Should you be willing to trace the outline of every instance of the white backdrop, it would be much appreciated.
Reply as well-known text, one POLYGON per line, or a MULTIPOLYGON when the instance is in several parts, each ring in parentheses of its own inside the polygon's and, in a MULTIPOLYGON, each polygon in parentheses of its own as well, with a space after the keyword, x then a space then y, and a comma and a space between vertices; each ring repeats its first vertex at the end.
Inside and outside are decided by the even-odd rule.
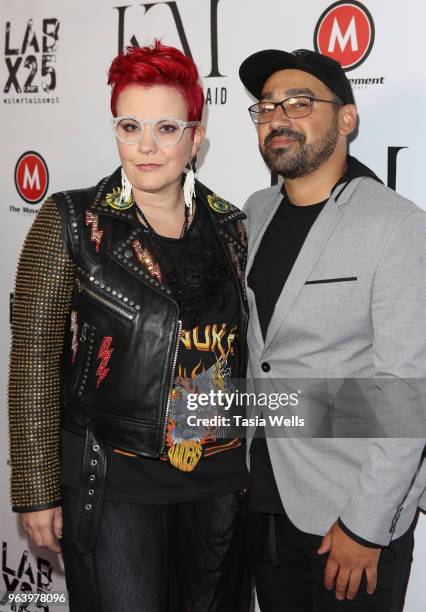
MULTIPOLYGON (((276 0, 181 0, 171 1, 97 0, 3 0, 0 18, 1 51, 0 78, 3 99, 1 105, 3 203, 0 208, 2 285, 0 300, 0 382, 3 411, 1 433, 1 537, 3 546, 1 590, 16 589, 63 590, 64 584, 60 563, 51 555, 28 544, 9 508, 6 412, 6 385, 9 344, 9 303, 20 246, 40 204, 24 200, 37 200, 44 190, 41 168, 37 177, 29 160, 27 172, 14 179, 17 162, 29 150, 40 154, 48 167, 49 183, 47 192, 92 185, 119 165, 109 122, 109 90, 106 84, 107 66, 123 44, 143 44, 157 37, 190 53, 199 67, 207 97, 205 113, 207 140, 199 161, 199 178, 221 195, 241 207, 250 192, 268 185, 271 179, 258 153, 255 129, 246 110, 252 100, 238 80, 238 66, 250 53, 267 48, 313 48, 315 27, 324 11, 334 3, 328 0, 299 0, 294 4, 276 0)), ((423 38, 426 9, 424 0, 365 0, 364 4, 373 18, 375 35, 369 56, 347 75, 356 81, 354 89, 360 115, 360 131, 350 150, 387 182, 396 183, 397 190, 426 209, 425 198, 421 187, 426 155, 426 129, 424 117, 426 102, 423 38), (397 158, 396 175, 388 161, 397 147, 403 147, 397 158)), ((418 612, 424 608, 426 592, 422 570, 426 560, 426 520, 420 516, 416 539, 415 558, 405 608, 406 612, 418 612)), ((356 49, 357 41, 343 15, 335 48, 356 49)))

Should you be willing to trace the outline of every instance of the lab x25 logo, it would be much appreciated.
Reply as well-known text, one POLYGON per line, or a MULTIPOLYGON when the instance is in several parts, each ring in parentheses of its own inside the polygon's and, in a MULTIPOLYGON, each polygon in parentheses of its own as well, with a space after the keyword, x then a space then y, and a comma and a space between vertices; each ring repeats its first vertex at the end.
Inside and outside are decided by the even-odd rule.
POLYGON ((5 38, 5 61, 7 69, 7 78, 3 88, 4 93, 19 93, 33 94, 45 92, 49 93, 56 89, 56 74, 55 65, 59 34, 59 21, 55 18, 42 19, 38 26, 33 19, 29 19, 24 30, 13 26, 12 22, 6 21, 5 38))
POLYGON ((373 18, 367 8, 357 0, 349 1, 339 0, 328 7, 321 15, 316 26, 314 36, 314 46, 316 51, 326 55, 338 61, 345 71, 353 70, 362 64, 370 53, 374 43, 375 31, 373 18))

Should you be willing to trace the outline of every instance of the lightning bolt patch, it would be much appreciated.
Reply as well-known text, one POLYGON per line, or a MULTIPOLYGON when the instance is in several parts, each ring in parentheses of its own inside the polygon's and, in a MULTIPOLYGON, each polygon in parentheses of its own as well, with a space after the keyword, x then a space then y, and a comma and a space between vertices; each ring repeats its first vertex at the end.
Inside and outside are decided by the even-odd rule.
POLYGON ((96 388, 99 388, 100 384, 106 377, 109 374, 110 370, 107 366, 112 354, 114 349, 111 349, 112 337, 106 335, 103 339, 98 352, 98 357, 101 361, 98 367, 96 374, 98 378, 96 388))
POLYGON ((134 240, 132 243, 132 246, 140 263, 148 270, 149 274, 161 284, 163 283, 163 277, 161 269, 158 263, 155 263, 153 258, 151 254, 147 248, 143 248, 138 240, 134 240))
POLYGON ((99 229, 99 216, 86 209, 86 226, 91 225, 91 241, 95 243, 96 252, 98 253, 100 248, 101 242, 103 235, 104 231, 99 229))

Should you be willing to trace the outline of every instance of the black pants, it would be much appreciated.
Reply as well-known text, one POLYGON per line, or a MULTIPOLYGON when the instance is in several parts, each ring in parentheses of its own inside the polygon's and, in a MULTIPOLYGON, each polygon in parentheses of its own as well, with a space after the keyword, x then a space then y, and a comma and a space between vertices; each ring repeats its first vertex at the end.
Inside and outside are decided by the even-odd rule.
POLYGON ((334 590, 329 592, 323 585, 323 576, 328 554, 318 556, 317 551, 323 539, 319 536, 305 533, 296 528, 285 515, 270 515, 262 512, 250 511, 250 538, 255 581, 258 600, 262 612, 330 612, 339 611, 366 612, 400 612, 412 559, 414 525, 401 537, 393 541, 390 546, 382 549, 378 565, 378 582, 376 591, 372 596, 366 593, 365 574, 357 596, 354 600, 337 601, 334 590))
POLYGON ((72 536, 77 505, 78 491, 63 486, 63 538, 61 542, 71 612, 165 612, 248 611, 250 595, 249 562, 241 552, 244 547, 243 507, 245 503, 240 492, 202 501, 177 504, 151 505, 105 502, 94 552, 82 555, 72 541, 72 536))

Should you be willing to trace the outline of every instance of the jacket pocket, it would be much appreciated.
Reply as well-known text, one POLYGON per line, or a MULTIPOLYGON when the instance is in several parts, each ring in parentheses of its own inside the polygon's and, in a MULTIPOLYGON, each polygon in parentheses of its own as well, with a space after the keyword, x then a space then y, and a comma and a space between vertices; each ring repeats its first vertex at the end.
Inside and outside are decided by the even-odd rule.
POLYGON ((320 279, 307 281, 306 280, 305 285, 319 284, 331 283, 348 282, 353 282, 358 280, 359 279, 355 276, 351 277, 342 277, 338 278, 320 279))
POLYGON ((122 304, 119 305, 114 302, 96 291, 89 287, 78 279, 77 278, 77 283, 78 291, 83 293, 96 302, 107 309, 115 314, 128 320, 128 321, 132 321, 135 319, 136 313, 130 306, 125 306, 122 304))
POLYGON ((85 390, 90 368, 91 367, 93 352, 95 337, 95 327, 85 322, 84 322, 82 326, 77 349, 76 360, 72 374, 70 387, 73 395, 81 398, 85 390))

